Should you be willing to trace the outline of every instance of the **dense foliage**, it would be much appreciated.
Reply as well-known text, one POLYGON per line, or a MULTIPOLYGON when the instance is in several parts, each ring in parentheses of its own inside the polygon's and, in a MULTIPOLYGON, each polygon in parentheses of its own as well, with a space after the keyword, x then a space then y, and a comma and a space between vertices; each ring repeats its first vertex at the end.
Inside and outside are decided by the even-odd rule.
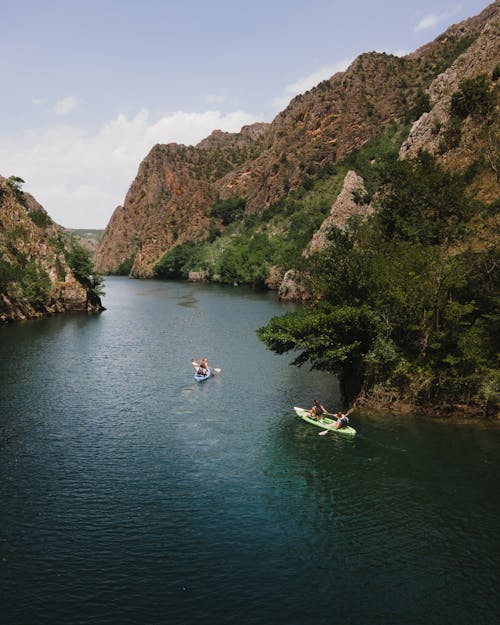
POLYGON ((135 254, 133 254, 118 265, 115 272, 116 275, 121 275, 128 276, 130 273, 134 263, 135 259, 135 254))
POLYGON ((34 209, 30 210, 28 214, 31 220, 39 227, 43 229, 46 228, 53 223, 53 222, 49 215, 42 209, 34 209))
POLYGON ((224 225, 228 225, 233 222, 241 218, 245 210, 246 200, 241 198, 228 198, 230 199, 217 201, 211 208, 210 215, 216 219, 220 219, 224 225))
POLYGON ((70 250, 65 253, 67 263, 76 279, 87 291, 87 296, 90 301, 97 299, 104 294, 102 287, 103 285, 103 277, 99 274, 94 272, 93 267, 92 257, 90 252, 78 243, 73 242, 70 250))
POLYGON ((378 213, 366 222, 352 221, 347 231, 332 230, 328 250, 312 258, 307 269, 312 289, 321 300, 302 311, 275 318, 258 332, 261 339, 277 353, 297 351, 296 365, 309 361, 313 367, 334 372, 339 375, 345 392, 351 395, 361 391, 382 391, 415 403, 447 401, 475 401, 486 408, 499 400, 498 347, 500 343, 498 253, 492 217, 484 206, 468 197, 463 177, 446 172, 429 154, 422 153, 414 161, 396 161, 388 171, 378 213))
MULTIPOLYGON (((3 242, 4 250, 0 250, 0 294, 4 294, 18 301, 22 300, 37 309, 41 309, 50 301, 51 283, 48 273, 39 262, 29 259, 28 255, 23 249, 29 235, 25 227, 20 223, 3 233, 3 242)), ((5 304, 0 299, 0 309, 5 304)), ((13 181, 17 185, 19 178, 13 181)))

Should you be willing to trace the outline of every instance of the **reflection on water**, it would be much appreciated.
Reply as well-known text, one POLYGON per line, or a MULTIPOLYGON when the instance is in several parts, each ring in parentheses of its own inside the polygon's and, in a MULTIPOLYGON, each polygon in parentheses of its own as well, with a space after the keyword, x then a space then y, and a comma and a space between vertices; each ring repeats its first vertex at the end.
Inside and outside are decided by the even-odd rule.
POLYGON ((106 280, 106 312, 99 316, 70 316, 0 328, 0 498, 0 555, 2 623, 66 624, 188 623, 358 624, 362 623, 491 624, 499 610, 498 547, 498 428, 436 420, 354 415, 358 437, 318 436, 318 429, 294 417, 293 405, 309 405, 316 396, 332 410, 341 407, 337 384, 328 375, 288 366, 290 359, 267 352, 254 331, 285 308, 270 294, 253 294, 248 290, 178 283, 144 282, 115 278, 106 280), (222 373, 202 384, 195 383, 190 358, 206 354, 222 373))

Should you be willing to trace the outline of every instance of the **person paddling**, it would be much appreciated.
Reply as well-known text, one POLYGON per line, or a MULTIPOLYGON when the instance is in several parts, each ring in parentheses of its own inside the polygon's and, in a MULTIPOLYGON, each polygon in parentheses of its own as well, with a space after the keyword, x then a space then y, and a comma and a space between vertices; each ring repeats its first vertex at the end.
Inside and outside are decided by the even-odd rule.
POLYGON ((309 414, 310 414, 311 418, 316 419, 314 420, 319 420, 320 416, 328 414, 328 410, 316 399, 314 399, 314 402, 309 414))
POLYGON ((334 415, 335 416, 337 420, 333 426, 335 429, 338 429, 349 426, 349 419, 347 415, 347 412, 346 414, 342 413, 339 412, 334 415))
POLYGON ((194 358, 190 360, 196 370, 196 374, 200 376, 204 376, 207 375, 209 369, 208 362, 207 358, 201 358, 199 365, 195 360, 194 358))

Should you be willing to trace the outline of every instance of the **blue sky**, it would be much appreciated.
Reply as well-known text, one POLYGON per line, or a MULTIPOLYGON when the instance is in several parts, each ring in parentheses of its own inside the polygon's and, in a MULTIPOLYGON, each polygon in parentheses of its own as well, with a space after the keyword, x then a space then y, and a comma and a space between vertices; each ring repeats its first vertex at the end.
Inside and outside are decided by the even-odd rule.
POLYGON ((0 0, 2 35, 0 39, 0 69, 3 91, 0 101, 0 176, 18 175, 26 181, 24 189, 34 195, 56 222, 66 227, 104 228, 116 206, 122 203, 140 163, 155 143, 196 143, 216 129, 238 131, 243 124, 271 120, 292 98, 345 67, 360 53, 374 50, 403 55, 432 40, 450 25, 482 11, 490 2, 478 0, 349 0, 245 0, 63 0, 0 0))

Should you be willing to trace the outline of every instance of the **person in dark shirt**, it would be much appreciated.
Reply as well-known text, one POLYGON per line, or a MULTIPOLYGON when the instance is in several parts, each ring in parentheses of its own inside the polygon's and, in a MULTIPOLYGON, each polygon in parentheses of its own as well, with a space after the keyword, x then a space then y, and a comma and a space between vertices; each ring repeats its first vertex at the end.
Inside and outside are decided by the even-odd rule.
POLYGON ((309 413, 312 419, 319 420, 322 414, 323 415, 328 414, 328 410, 316 399, 314 399, 314 402, 312 407, 309 413))

